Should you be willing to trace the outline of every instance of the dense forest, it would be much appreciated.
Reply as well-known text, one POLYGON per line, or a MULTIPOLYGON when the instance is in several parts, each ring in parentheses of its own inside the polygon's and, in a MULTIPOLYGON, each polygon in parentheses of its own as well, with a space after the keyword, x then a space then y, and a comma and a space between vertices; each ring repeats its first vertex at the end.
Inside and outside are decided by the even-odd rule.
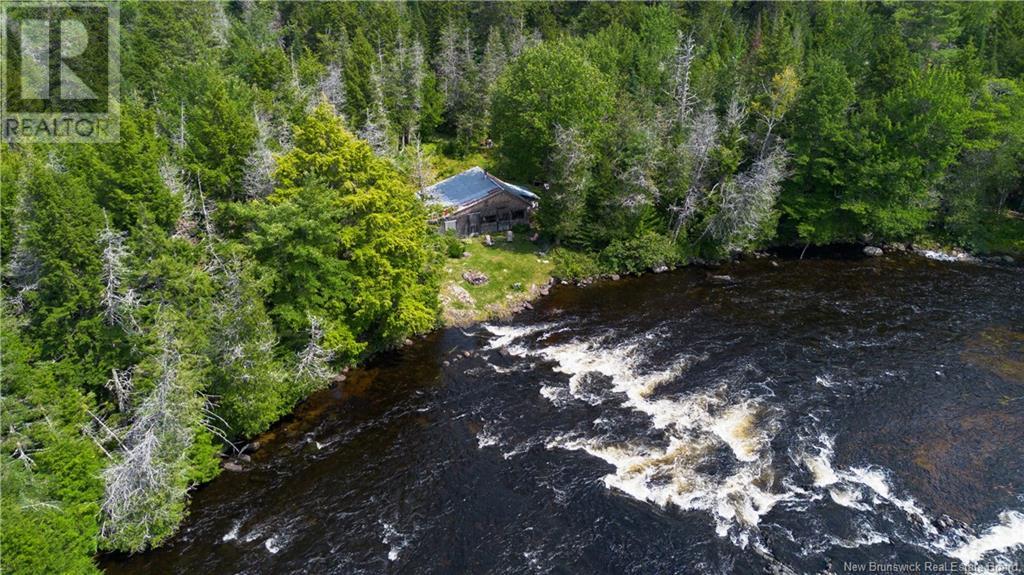
POLYGON ((6 573, 78 573, 95 571, 94 556, 106 550, 137 552, 165 541, 186 514, 189 489, 217 475, 221 457, 268 427, 343 367, 438 326, 438 276, 446 252, 417 191, 457 166, 478 163, 541 194, 536 226, 567 276, 680 264, 773 245, 929 241, 990 253, 1024 252, 1024 40, 1024 3, 728 3, 545 3, 155 2, 121 2, 121 136, 116 144, 2 145, 3 288, 2 561, 6 573))

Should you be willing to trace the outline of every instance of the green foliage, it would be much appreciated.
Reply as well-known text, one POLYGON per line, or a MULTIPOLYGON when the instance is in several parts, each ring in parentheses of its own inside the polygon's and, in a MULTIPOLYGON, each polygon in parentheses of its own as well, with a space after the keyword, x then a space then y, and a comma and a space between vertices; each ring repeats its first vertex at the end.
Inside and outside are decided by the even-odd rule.
POLYGON ((244 210, 253 222, 253 231, 246 236, 256 258, 270 278, 269 311, 283 337, 297 343, 311 314, 323 319, 328 348, 348 362, 367 349, 376 350, 431 327, 436 323, 437 285, 431 273, 433 263, 426 217, 413 192, 389 163, 375 156, 369 147, 344 129, 340 120, 323 104, 295 129, 295 148, 279 159, 277 176, 280 186, 269 199, 244 210))
POLYGON ((23 574, 48 573, 96 573, 92 561, 98 534, 98 500, 103 489, 99 476, 102 460, 95 445, 80 434, 80 427, 89 424, 88 399, 76 389, 59 381, 48 362, 39 362, 37 352, 19 334, 8 309, 2 309, 0 337, 4 354, 4 368, 0 377, 0 447, 0 487, 4 495, 0 507, 4 527, 0 532, 5 572, 23 574))
POLYGON ((854 232, 851 216, 842 211, 836 200, 851 183, 852 157, 855 144, 848 117, 855 97, 853 85, 841 63, 826 56, 818 56, 811 60, 802 91, 793 113, 793 122, 802 128, 793 133, 789 141, 789 149, 792 156, 792 173, 785 187, 781 202, 789 225, 795 225, 797 235, 801 241, 817 243, 851 239, 854 232))
POLYGON ((579 130, 586 147, 596 147, 605 132, 603 122, 611 115, 614 105, 612 85, 596 67, 587 60, 578 46, 571 42, 540 45, 527 51, 512 63, 499 79, 494 96, 492 134, 507 170, 528 182, 543 178, 545 164, 554 144, 555 126, 579 130))
POLYGON ((186 69, 181 80, 180 111, 171 109, 172 118, 184 113, 185 147, 183 154, 184 167, 195 175, 196 185, 205 196, 227 200, 244 198, 241 183, 245 160, 251 149, 257 134, 253 109, 252 95, 249 89, 233 76, 226 76, 215 66, 198 65, 186 69))
POLYGON ((465 245, 455 232, 450 231, 445 233, 441 236, 444 247, 444 250, 448 258, 461 258, 465 250, 465 245))
POLYGON ((226 262, 226 271, 219 279, 220 296, 213 306, 216 320, 215 331, 210 340, 211 356, 216 358, 209 390, 216 400, 218 414, 225 422, 231 435, 247 437, 265 430, 304 396, 304 389, 290 381, 284 365, 275 355, 275 331, 264 305, 265 287, 255 275, 254 265, 238 259, 226 262))
POLYGON ((1017 2, 1001 2, 998 6, 998 10, 992 22, 992 28, 990 44, 988 51, 991 55, 995 74, 1004 77, 1021 79, 1024 74, 1024 4, 1017 2))
POLYGON ((614 240, 601 252, 600 257, 608 269, 619 270, 630 273, 638 273, 656 268, 660 266, 674 266, 679 260, 679 254, 673 241, 663 235, 652 232, 648 232, 641 235, 623 240, 614 240))
POLYGON ((605 272, 596 254, 560 247, 552 250, 550 254, 551 259, 554 263, 554 269, 553 274, 560 279, 571 280, 578 280, 597 276, 605 272))
POLYGON ((0 247, 3 293, 0 452, 3 569, 12 573, 93 573, 92 557, 105 549, 140 550, 169 538, 186 510, 189 488, 216 475, 225 441, 260 433, 331 376, 331 365, 348 363, 436 325, 439 286, 465 321, 504 313, 552 274, 571 279, 679 263, 685 255, 720 255, 773 242, 801 244, 930 237, 983 252, 1022 254, 1024 245, 1024 3, 972 3, 642 4, 142 2, 121 3, 121 139, 114 144, 6 146, 0 152, 0 247), (533 223, 558 246, 546 257, 526 238, 537 230, 516 230, 516 242, 489 247, 434 233, 413 190, 477 164, 532 186, 542 197, 533 223), (485 272, 493 281, 470 287, 460 276, 469 269, 485 272), (385 160, 351 132, 389 144, 385 160), (340 115, 315 104, 327 86, 340 115))
POLYGON ((851 212, 865 233, 892 239, 907 239, 924 230, 935 214, 937 205, 932 191, 956 156, 963 142, 967 119, 967 100, 963 93, 963 80, 959 74, 942 68, 911 73, 907 79, 884 96, 877 107, 867 107, 857 118, 855 129, 862 144, 859 160, 853 172, 853 187, 842 203, 844 209, 851 212))

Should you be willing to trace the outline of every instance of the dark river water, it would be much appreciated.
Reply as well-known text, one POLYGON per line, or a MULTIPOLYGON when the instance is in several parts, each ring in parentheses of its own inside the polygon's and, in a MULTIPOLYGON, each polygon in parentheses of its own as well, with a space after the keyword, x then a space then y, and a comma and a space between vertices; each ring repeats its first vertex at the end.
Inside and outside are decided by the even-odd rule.
POLYGON ((580 288, 561 287, 514 321, 442 331, 350 373, 345 383, 314 396, 268 435, 243 472, 228 472, 195 492, 189 517, 176 537, 155 552, 102 558, 107 573, 822 573, 874 572, 916 565, 919 571, 1024 572, 1024 269, 903 257, 862 260, 747 261, 709 270, 690 269, 580 288))

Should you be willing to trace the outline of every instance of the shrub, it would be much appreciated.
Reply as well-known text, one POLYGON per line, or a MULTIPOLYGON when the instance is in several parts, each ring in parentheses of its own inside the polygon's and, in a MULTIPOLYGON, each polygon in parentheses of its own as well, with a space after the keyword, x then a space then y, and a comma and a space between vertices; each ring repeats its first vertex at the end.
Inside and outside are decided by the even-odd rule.
POLYGON ((663 235, 653 232, 648 232, 639 236, 623 240, 613 240, 601 253, 600 259, 606 268, 618 271, 632 273, 637 273, 657 267, 673 265, 679 261, 679 253, 671 240, 663 235))
POLYGON ((465 247, 462 241, 454 231, 447 231, 442 236, 442 241, 445 252, 449 258, 461 258, 465 250, 465 247))
POLYGON ((602 273, 602 268, 596 254, 572 250, 564 247, 553 249, 550 256, 554 264, 553 275, 559 279, 570 280, 576 280, 595 276, 602 273))

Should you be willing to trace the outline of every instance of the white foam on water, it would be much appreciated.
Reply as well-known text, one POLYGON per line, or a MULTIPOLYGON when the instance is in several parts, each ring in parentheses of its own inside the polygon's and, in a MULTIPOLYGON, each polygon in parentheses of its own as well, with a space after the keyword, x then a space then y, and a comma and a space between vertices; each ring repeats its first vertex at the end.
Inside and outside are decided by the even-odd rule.
POLYGON ((862 496, 859 490, 853 488, 835 487, 828 490, 831 499, 836 503, 847 508, 864 511, 867 511, 871 509, 868 505, 862 502, 862 496))
POLYGON ((594 403, 625 396, 620 404, 648 415, 654 428, 666 431, 667 445, 614 442, 602 437, 562 436, 550 440, 546 447, 584 451, 611 464, 616 470, 602 479, 607 487, 662 507, 672 505, 682 509, 707 511, 715 520, 717 532, 744 547, 763 515, 781 501, 795 499, 795 494, 787 489, 776 493, 769 444, 777 429, 761 400, 731 396, 727 386, 670 397, 654 397, 662 386, 678 378, 699 357, 681 356, 659 369, 644 369, 641 350, 648 337, 641 336, 631 341, 611 346, 600 340, 576 341, 548 346, 531 352, 509 347, 512 353, 536 355, 554 363, 554 370, 569 376, 568 388, 542 386, 539 393, 557 406, 564 405, 566 391, 572 399, 594 403), (727 475, 697 470, 713 458, 721 447, 727 448, 736 461, 727 475), (610 378, 610 387, 597 397, 584 384, 591 373, 610 378))
POLYGON ((847 548, 855 548, 865 546, 869 546, 883 543, 887 544, 891 543, 891 539, 887 535, 880 533, 867 524, 862 524, 859 529, 856 537, 852 539, 845 539, 831 536, 828 538, 830 543, 837 546, 847 548))
POLYGON ((551 323, 539 323, 530 325, 508 325, 484 324, 482 327, 495 336, 494 338, 490 339, 487 349, 498 349, 507 346, 516 340, 543 331, 548 330, 557 324, 551 323))
POLYGON ((923 249, 916 252, 926 258, 938 261, 949 262, 969 262, 978 261, 974 257, 968 254, 958 253, 949 253, 940 251, 923 249))
POLYGON ((817 437, 817 444, 813 449, 814 453, 804 453, 801 457, 802 463, 812 475, 814 487, 825 487, 838 483, 839 479, 831 461, 834 455, 834 442, 829 436, 822 434, 817 437))
POLYGON ((481 449, 491 446, 497 445, 499 442, 499 437, 492 432, 486 425, 477 433, 478 447, 481 449))
POLYGON ((546 385, 542 385, 540 389, 540 394, 557 407, 563 407, 569 403, 572 399, 567 389, 546 385))
POLYGON ((931 520, 912 498, 902 498, 895 495, 889 481, 886 471, 880 467, 854 467, 842 474, 845 480, 863 485, 872 490, 879 498, 892 504, 901 510, 910 518, 921 524, 928 533, 934 535, 938 533, 931 520))
POLYGON ((815 382, 820 385, 827 388, 834 388, 837 384, 837 382, 833 381, 832 376, 828 374, 823 374, 823 375, 815 377, 815 382))
POLYGON ((236 540, 238 536, 241 524, 241 520, 233 523, 231 529, 223 536, 222 541, 225 542, 236 540))
POLYGON ((265 548, 272 554, 275 554, 279 552, 280 548, 279 542, 277 541, 275 537, 272 537, 267 539, 264 543, 265 548))
POLYGON ((990 527, 983 533, 974 537, 969 537, 967 541, 958 547, 948 550, 951 556, 965 563, 978 563, 985 559, 991 559, 994 552, 1008 552, 1024 548, 1024 513, 1012 510, 1005 510, 999 516, 999 523, 990 527))
POLYGON ((411 542, 411 537, 398 531, 391 523, 380 521, 383 531, 382 542, 389 547, 387 556, 389 561, 396 561, 400 556, 401 551, 411 542))
MULTIPOLYGON (((858 535, 850 540, 826 535, 827 544, 853 548, 891 542, 891 534, 878 533, 865 519, 874 515, 881 504, 898 510, 923 531, 924 538, 913 536, 907 543, 944 554, 967 563, 993 559, 1007 561, 1005 554, 1024 547, 1024 513, 1004 510, 998 523, 980 535, 958 532, 959 541, 938 532, 932 520, 912 497, 898 495, 888 470, 874 465, 835 468, 833 439, 823 433, 814 439, 810 447, 797 453, 795 460, 810 472, 813 484, 806 490, 793 484, 793 477, 776 477, 769 443, 778 431, 777 419, 762 398, 747 395, 731 390, 727 382, 716 388, 662 397, 657 395, 664 385, 677 379, 698 357, 682 355, 661 369, 645 369, 642 351, 648 335, 615 345, 606 345, 603 338, 573 341, 530 350, 510 343, 551 326, 547 324, 525 328, 486 327, 497 335, 491 347, 505 346, 512 355, 543 358, 554 363, 554 370, 569 376, 569 387, 541 385, 540 394, 559 408, 575 400, 594 402, 593 393, 582 385, 590 374, 601 374, 612 382, 600 401, 610 400, 609 392, 626 396, 620 405, 647 414, 653 427, 665 432, 666 441, 653 444, 648 440, 613 441, 604 436, 588 437, 572 434, 548 439, 547 449, 582 450, 612 465, 616 470, 601 479, 608 488, 654 505, 707 512, 714 520, 716 533, 743 548, 751 543, 756 551, 761 543, 756 534, 761 518, 779 504, 808 505, 826 496, 836 504, 860 512, 858 535), (724 446, 735 460, 728 473, 703 471, 724 446)), ((816 383, 830 389, 838 384, 828 373, 816 378, 816 383)))
POLYGON ((710 429, 731 448, 738 461, 751 462, 758 460, 759 452, 762 447, 761 442, 762 436, 757 433, 757 426, 758 408, 754 402, 749 401, 728 408, 715 422, 710 429))

